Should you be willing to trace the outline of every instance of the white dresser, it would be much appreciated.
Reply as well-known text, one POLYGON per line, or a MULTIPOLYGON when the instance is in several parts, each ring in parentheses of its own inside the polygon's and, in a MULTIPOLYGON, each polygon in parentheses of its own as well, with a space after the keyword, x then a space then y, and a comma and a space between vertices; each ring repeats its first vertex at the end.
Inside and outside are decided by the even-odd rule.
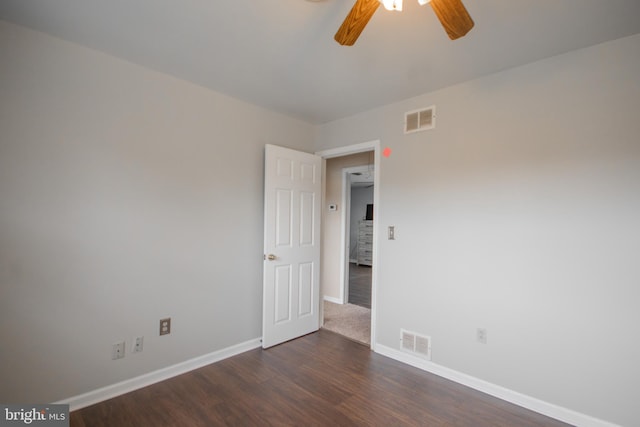
POLYGON ((358 224, 357 256, 357 265, 365 265, 372 266, 372 249, 373 227, 373 220, 361 220, 358 224))

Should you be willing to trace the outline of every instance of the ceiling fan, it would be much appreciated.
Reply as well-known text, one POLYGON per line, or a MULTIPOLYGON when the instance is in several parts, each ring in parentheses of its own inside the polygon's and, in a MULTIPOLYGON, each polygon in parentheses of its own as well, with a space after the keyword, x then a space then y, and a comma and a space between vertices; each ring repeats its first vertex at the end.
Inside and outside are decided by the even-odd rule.
MULTIPOLYGON (((402 0, 357 0, 334 37, 339 44, 350 46, 354 44, 372 16, 380 5, 382 3, 386 9, 400 11, 402 10, 402 0)), ((446 31, 450 39, 454 40, 463 36, 474 26, 474 22, 463 4, 461 0, 417 0, 422 5, 429 3, 446 31)))

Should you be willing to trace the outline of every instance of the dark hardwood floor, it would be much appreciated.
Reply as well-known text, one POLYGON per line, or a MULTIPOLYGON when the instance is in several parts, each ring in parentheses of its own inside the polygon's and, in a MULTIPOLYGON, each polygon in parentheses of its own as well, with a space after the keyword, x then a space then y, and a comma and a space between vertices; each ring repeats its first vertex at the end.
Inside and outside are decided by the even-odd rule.
POLYGON ((70 425, 75 427, 212 426, 490 426, 564 426, 567 425, 374 353, 365 346, 328 331, 317 332, 266 350, 256 349, 110 400, 71 413, 70 425))
POLYGON ((357 305, 371 309, 372 270, 372 267, 360 265, 360 267, 354 263, 349 263, 349 289, 348 302, 357 305))

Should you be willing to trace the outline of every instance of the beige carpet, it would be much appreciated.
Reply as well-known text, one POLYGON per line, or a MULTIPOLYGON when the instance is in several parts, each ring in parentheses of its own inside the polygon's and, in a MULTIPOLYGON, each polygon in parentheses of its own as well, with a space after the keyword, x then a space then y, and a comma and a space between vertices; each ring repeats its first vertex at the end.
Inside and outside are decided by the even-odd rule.
POLYGON ((337 333, 359 342, 370 345, 370 338, 371 310, 364 307, 351 304, 340 304, 324 301, 324 323, 323 328, 337 333))

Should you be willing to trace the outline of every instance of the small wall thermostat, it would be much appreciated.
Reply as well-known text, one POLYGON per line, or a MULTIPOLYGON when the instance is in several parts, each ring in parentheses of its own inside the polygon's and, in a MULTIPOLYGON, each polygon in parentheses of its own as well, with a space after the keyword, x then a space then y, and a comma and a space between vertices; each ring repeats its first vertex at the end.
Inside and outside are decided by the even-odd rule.
POLYGON ((331 211, 337 211, 337 204, 329 204, 328 208, 330 212, 331 211))

